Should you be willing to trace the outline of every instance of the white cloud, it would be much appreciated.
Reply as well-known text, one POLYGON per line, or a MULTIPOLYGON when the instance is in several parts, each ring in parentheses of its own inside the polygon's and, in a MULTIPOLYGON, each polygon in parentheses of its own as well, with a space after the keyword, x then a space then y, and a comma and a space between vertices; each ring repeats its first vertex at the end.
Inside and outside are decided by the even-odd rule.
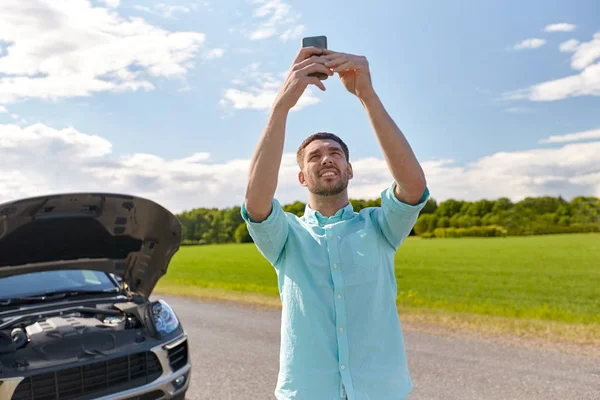
POLYGON ((206 204, 216 205, 239 201, 239 189, 243 186, 249 160, 232 160, 225 163, 212 163, 208 154, 198 153, 179 159, 170 160, 151 154, 138 153, 119 157, 113 155, 111 143, 100 137, 79 132, 75 128, 56 129, 43 124, 37 124, 25 127, 14 125, 0 125, 0 195, 0 202, 27 196, 68 191, 108 191, 137 194, 155 199, 176 210, 206 204), (228 187, 235 189, 234 193, 227 196, 228 187))
POLYGON ((592 41, 581 43, 577 48, 573 56, 571 65, 573 69, 581 70, 589 66, 598 59, 600 58, 600 32, 594 34, 592 41))
POLYGON ((157 9, 161 10, 165 18, 174 18, 174 14, 177 13, 188 13, 191 11, 190 8, 183 6, 176 5, 172 5, 158 4, 157 9))
MULTIPOLYGON (((159 202, 175 212, 196 207, 228 207, 240 204, 243 199, 250 159, 235 159, 223 162, 214 162, 209 153, 201 152, 177 159, 166 159, 153 154, 137 153, 121 156, 113 155, 113 145, 102 137, 80 132, 73 128, 56 129, 43 124, 36 124, 24 127, 12 124, 0 125, 0 202, 36 195, 64 192, 101 191, 127 193, 146 197, 159 202)), ((490 199, 506 196, 516 201, 526 196, 561 195, 566 198, 584 194, 600 196, 600 140, 595 142, 568 144, 560 148, 536 149, 514 152, 499 152, 460 166, 450 160, 422 161, 432 196, 439 201, 450 198, 473 200, 484 198, 490 199)), ((376 198, 392 181, 383 157, 352 160, 355 174, 349 189, 351 198, 376 198)), ((307 199, 306 190, 297 183, 297 167, 294 153, 288 153, 283 156, 276 196, 284 203, 307 199)))
POLYGON ((572 24, 566 23, 559 23, 555 24, 547 25, 544 29, 544 31, 549 32, 568 32, 573 31, 576 27, 577 26, 572 24))
POLYGON ((0 106, 0 113, 7 113, 8 111, 6 107, 1 105, 0 106))
POLYGON ((574 97, 586 95, 600 96, 600 63, 588 67, 579 74, 551 81, 544 82, 533 86, 527 89, 509 94, 509 98, 516 99, 528 99, 532 101, 552 101, 564 99, 570 97, 574 97))
POLYGON ((518 50, 529 49, 533 49, 538 48, 542 46, 546 43, 546 39, 535 38, 531 38, 529 39, 523 40, 523 41, 514 45, 513 49, 518 50))
POLYGON ((84 159, 104 156, 110 154, 112 150, 112 145, 106 140, 96 135, 90 135, 81 133, 73 128, 67 128, 60 130, 49 127, 44 124, 39 123, 25 128, 16 127, 15 125, 4 125, 0 124, 0 136, 3 139, 0 145, 0 148, 3 154, 2 159, 11 158, 11 154, 15 157, 21 157, 25 155, 32 155, 37 150, 49 156, 50 150, 54 158, 66 157, 67 161, 75 159, 84 159))
POLYGON ((572 142, 586 140, 595 139, 600 139, 600 129, 594 129, 590 130, 579 132, 562 135, 554 135, 547 138, 539 141, 540 144, 572 142))
POLYGON ((224 49, 218 48, 213 48, 215 49, 208 50, 203 56, 204 59, 209 60, 210 60, 222 57, 224 54, 224 49))
POLYGON ((120 0, 100 0, 109 7, 113 8, 117 8, 119 6, 120 2, 120 0))
POLYGON ((28 98, 55 99, 71 97, 88 96, 96 92, 150 90, 155 88, 149 79, 159 77, 183 77, 193 66, 193 59, 205 39, 205 34, 197 32, 170 32, 147 23, 141 18, 122 18, 113 10, 92 6, 88 1, 74 0, 64 2, 42 1, 31 3, 14 0, 4 0, 0 17, 0 41, 10 42, 6 56, 0 58, 0 103, 9 103, 28 98))
MULTIPOLYGON (((251 65, 242 72, 242 76, 238 77, 231 83, 243 87, 239 88, 229 88, 224 91, 224 95, 220 102, 221 105, 235 109, 245 109, 266 110, 270 109, 283 83, 283 79, 280 79, 272 74, 267 72, 262 74, 259 70, 260 64, 256 63, 251 65)), ((308 106, 318 103, 320 99, 314 96, 312 87, 308 87, 301 97, 292 111, 297 111, 308 106)))
POLYGON ((304 30, 304 25, 297 23, 301 15, 293 10, 291 5, 281 0, 252 0, 252 3, 259 5, 253 12, 253 17, 262 21, 253 26, 248 35, 252 40, 260 40, 278 36, 283 40, 295 39, 300 37, 304 30))
POLYGON ((163 3, 159 3, 152 9, 146 6, 136 5, 133 6, 134 9, 148 13, 154 15, 160 16, 164 18, 171 19, 176 19, 175 16, 176 13, 190 13, 192 9, 197 10, 198 8, 196 4, 194 4, 189 7, 178 5, 167 5, 163 3))
POLYGON ((597 175, 600 170, 600 141, 590 143, 571 144, 555 149, 536 149, 514 152, 500 152, 487 156, 463 166, 455 166, 451 161, 439 162, 424 162, 423 166, 433 196, 442 199, 451 197, 472 200, 483 198, 495 198, 506 196, 516 201, 528 196, 552 195, 553 196, 562 195, 567 198, 583 194, 600 196, 600 176, 597 175), (590 180, 582 184, 583 176, 590 180))
POLYGON ((280 35, 281 39, 286 40, 293 39, 301 37, 303 32, 304 32, 304 26, 302 25, 296 25, 288 29, 280 35))
POLYGON ((146 6, 136 5, 134 5, 133 8, 139 11, 140 11, 155 15, 161 15, 156 11, 155 11, 150 8, 146 6))
POLYGON ((503 110, 506 112, 516 114, 524 114, 529 113, 532 111, 530 109, 522 107, 510 107, 503 110))
POLYGON ((560 44, 559 48, 561 52, 573 52, 577 50, 579 43, 579 41, 575 39, 570 39, 560 44))
POLYGON ((595 64, 596 60, 600 58, 600 31, 593 36, 592 40, 578 44, 576 47, 572 41, 561 49, 575 49, 571 59, 571 67, 576 70, 581 71, 577 74, 554 80, 543 82, 532 86, 528 88, 506 93, 504 98, 511 99, 527 99, 533 101, 553 101, 567 98, 587 95, 596 96, 600 96, 600 62, 595 64))

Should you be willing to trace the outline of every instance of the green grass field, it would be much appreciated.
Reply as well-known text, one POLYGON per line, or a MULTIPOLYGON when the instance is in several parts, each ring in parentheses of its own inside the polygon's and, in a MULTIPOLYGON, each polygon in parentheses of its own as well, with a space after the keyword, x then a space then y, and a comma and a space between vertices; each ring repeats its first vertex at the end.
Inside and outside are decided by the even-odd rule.
MULTIPOLYGON (((402 313, 415 316, 432 315, 437 317, 424 319, 432 322, 452 319, 473 325, 503 325, 502 331, 518 331, 524 322, 540 335, 551 326, 568 326, 572 332, 561 336, 593 336, 600 332, 600 234, 570 234, 524 237, 490 238, 430 239, 408 238, 396 255, 396 272, 399 294, 397 302, 402 313), (594 330, 586 333, 587 326, 594 330)), ((184 247, 174 257, 168 273, 160 282, 157 291, 171 293, 177 292, 202 297, 216 297, 275 305, 279 302, 275 272, 252 244, 232 245, 184 247)))

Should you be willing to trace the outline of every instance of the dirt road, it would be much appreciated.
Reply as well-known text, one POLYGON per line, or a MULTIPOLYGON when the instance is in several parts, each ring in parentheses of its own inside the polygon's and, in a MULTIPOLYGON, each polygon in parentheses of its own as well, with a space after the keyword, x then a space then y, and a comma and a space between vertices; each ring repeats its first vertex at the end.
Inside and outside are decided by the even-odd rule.
MULTIPOLYGON (((415 386, 409 400, 506 400, 510 399, 545 400, 600 400, 600 359, 596 359, 553 352, 491 343, 478 340, 431 335, 404 328, 405 338, 412 379, 415 386)), ((160 296, 172 304, 189 334, 194 367, 192 384, 188 400, 244 400, 275 399, 273 392, 278 370, 280 312, 224 304, 206 303, 168 296, 160 296)))

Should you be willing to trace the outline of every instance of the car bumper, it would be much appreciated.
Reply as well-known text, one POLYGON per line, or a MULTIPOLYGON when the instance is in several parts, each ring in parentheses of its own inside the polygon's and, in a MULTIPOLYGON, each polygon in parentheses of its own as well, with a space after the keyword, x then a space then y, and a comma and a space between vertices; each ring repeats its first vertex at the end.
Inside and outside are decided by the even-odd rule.
POLYGON ((149 384, 121 392, 98 398, 97 400, 135 400, 139 397, 145 400, 169 400, 178 398, 188 389, 191 376, 191 363, 189 353, 189 345, 188 350, 187 363, 176 371, 172 371, 169 363, 168 354, 168 349, 176 346, 187 340, 187 336, 183 335, 178 338, 165 344, 160 345, 151 349, 157 356, 161 364, 163 372, 161 376, 149 384), (154 397, 149 395, 157 393, 154 397))
MULTIPOLYGON (((187 391, 191 377, 191 366, 189 346, 186 364, 174 372, 171 368, 168 355, 168 350, 188 340, 184 333, 183 335, 169 342, 156 346, 150 350, 156 354, 162 368, 162 374, 156 379, 148 384, 116 393, 96 398, 96 400, 138 400, 138 398, 145 400, 169 400, 182 398, 183 393, 187 391)), ((15 390, 24 377, 18 377, 0 380, 0 399, 11 399, 15 390)))

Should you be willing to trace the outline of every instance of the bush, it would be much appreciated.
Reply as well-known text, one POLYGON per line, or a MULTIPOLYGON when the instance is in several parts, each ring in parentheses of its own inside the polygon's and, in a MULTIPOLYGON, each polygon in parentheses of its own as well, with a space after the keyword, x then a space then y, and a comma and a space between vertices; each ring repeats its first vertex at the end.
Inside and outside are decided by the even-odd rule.
POLYGON ((568 226, 571 224, 571 220, 570 216, 566 215, 562 216, 561 216, 559 220, 559 225, 564 226, 568 226))
POLYGON ((443 216, 438 219, 437 226, 439 228, 446 228, 450 227, 450 218, 443 216))
POLYGON ((449 238, 472 237, 507 237, 507 230, 503 227, 494 225, 494 226, 477 227, 461 228, 436 228, 433 232, 433 236, 437 238, 449 238))
POLYGON ((184 239, 181 243, 182 246, 201 245, 206 244, 206 241, 204 240, 198 240, 184 239))
POLYGON ((433 213, 428 220, 428 225, 427 232, 432 232, 436 229, 438 220, 437 215, 436 217, 433 213))
POLYGON ((525 228, 518 229, 513 229, 509 232, 505 227, 497 225, 483 226, 476 226, 465 228, 458 228, 454 227, 444 228, 437 228, 432 232, 424 232, 418 236, 425 238, 449 238, 472 237, 493 237, 522 236, 552 234, 581 233, 589 233, 600 232, 600 224, 581 224, 576 223, 568 226, 533 224, 525 228))
POLYGON ((511 235, 520 236, 554 234, 579 233, 587 233, 600 232, 600 225, 596 224, 589 224, 575 223, 568 226, 554 225, 548 225, 534 224, 531 228, 527 229, 511 232, 511 235))
POLYGON ((242 222, 237 228, 234 233, 234 238, 237 244, 238 243, 248 243, 253 241, 251 236, 250 235, 245 222, 242 222))
POLYGON ((414 230, 417 235, 420 235, 426 232, 432 232, 435 227, 437 223, 437 217, 432 214, 420 214, 414 226, 414 230))
POLYGON ((481 220, 481 225, 485 226, 494 225, 500 225, 500 215, 489 213, 488 212, 481 220))

